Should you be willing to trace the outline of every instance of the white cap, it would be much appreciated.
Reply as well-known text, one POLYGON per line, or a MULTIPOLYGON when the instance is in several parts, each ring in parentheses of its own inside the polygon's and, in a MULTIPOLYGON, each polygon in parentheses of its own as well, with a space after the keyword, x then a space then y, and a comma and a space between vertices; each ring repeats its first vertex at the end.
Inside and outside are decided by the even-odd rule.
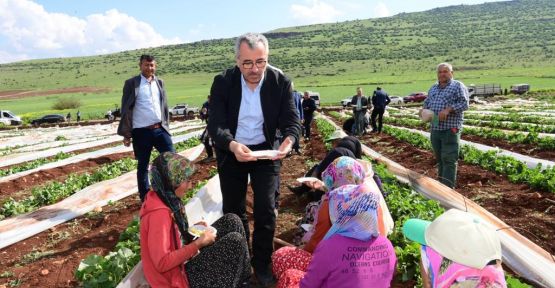
POLYGON ((502 256, 501 249, 501 244, 497 232, 480 218, 473 214, 455 209, 450 209, 431 222, 418 219, 409 219, 405 224, 403 228, 403 233, 410 239, 419 242, 432 248, 437 251, 440 255, 460 264, 478 269, 483 269, 491 260, 500 260, 502 256))

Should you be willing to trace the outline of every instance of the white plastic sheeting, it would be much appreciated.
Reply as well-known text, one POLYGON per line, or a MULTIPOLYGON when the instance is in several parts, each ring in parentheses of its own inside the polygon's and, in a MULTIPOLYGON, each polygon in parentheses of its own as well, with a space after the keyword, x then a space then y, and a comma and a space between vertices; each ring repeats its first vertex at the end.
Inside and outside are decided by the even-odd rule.
MULTIPOLYGON (((364 154, 381 163, 385 164, 390 172, 394 174, 400 181, 409 185, 417 192, 421 194, 426 198, 438 201, 444 207, 457 209, 470 212, 480 217, 494 229, 504 229, 498 231, 502 246, 502 260, 509 268, 530 281, 542 287, 555 287, 555 262, 553 256, 531 241, 517 232, 513 229, 505 229, 509 226, 492 214, 471 200, 466 198, 454 190, 444 185, 433 179, 408 169, 376 152, 363 144, 363 150, 364 154)), ((338 129, 341 129, 327 117, 323 117, 338 129)))
MULTIPOLYGON (((24 171, 6 176, 0 178, 0 183, 8 181, 31 174, 39 171, 63 166, 79 162, 88 159, 92 158, 96 158, 108 155, 119 153, 128 152, 132 151, 132 147, 127 147, 123 145, 118 145, 120 146, 106 148, 86 153, 80 154, 58 161, 45 164, 34 169, 24 171)), ((197 137, 202 134, 202 130, 197 131, 193 132, 183 135, 177 136, 172 137, 172 143, 179 143, 184 141, 192 137, 197 137)), ((196 129, 204 126, 193 126, 186 129, 188 130, 196 129)))
MULTIPOLYGON (((107 138, 101 140, 88 142, 69 146, 64 146, 36 152, 27 152, 18 154, 8 155, 0 157, 0 168, 21 163, 38 159, 43 158, 54 156, 61 152, 67 153, 78 150, 85 149, 108 144, 119 142, 122 140, 122 137, 118 135, 114 135, 107 138)), ((173 131, 171 133, 187 131, 191 129, 203 127, 203 125, 198 125, 196 126, 192 126, 180 128, 173 131)))
MULTIPOLYGON (((185 206, 187 217, 190 223, 197 223, 201 221, 205 221, 210 225, 218 219, 223 216, 222 207, 222 198, 220 188, 219 176, 217 175, 210 179, 206 185, 200 189, 197 193, 185 206)), ((149 287, 149 286, 144 276, 141 262, 139 262, 133 269, 121 282, 116 288, 128 288, 149 287)))
MULTIPOLYGON (((107 204, 127 197, 137 192, 136 173, 136 169, 119 177, 109 180, 97 183, 77 192, 71 196, 59 202, 52 205, 42 207, 35 211, 0 221, 0 249, 37 234, 50 228, 85 214, 91 211, 97 207, 101 207, 107 204)), ((204 149, 203 145, 199 145, 180 153, 191 160, 197 159, 204 149)))
MULTIPOLYGON (((526 164, 530 168, 532 169, 537 167, 537 165, 541 164, 541 170, 545 170, 546 168, 554 166, 555 162, 547 160, 535 158, 517 153, 502 149, 468 141, 464 140, 461 140, 461 145, 468 145, 485 152, 490 151, 498 151, 498 155, 508 156, 513 158, 526 164)), ((403 127, 391 126, 399 129, 406 130, 412 132, 417 133, 429 138, 431 133, 423 131, 403 127)))

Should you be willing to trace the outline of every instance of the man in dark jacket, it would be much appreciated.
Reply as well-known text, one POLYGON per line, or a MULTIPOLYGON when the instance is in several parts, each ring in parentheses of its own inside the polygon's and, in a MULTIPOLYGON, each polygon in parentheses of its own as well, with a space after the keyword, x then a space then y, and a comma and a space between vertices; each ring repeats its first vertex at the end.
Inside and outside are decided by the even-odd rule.
MULTIPOLYGON (((299 114, 299 118, 302 124, 304 117, 304 115, 302 105, 302 97, 300 93, 296 90, 293 90, 293 97, 297 111, 299 114)), ((297 154, 301 154, 300 145, 300 141, 296 141, 294 145, 293 144, 293 148, 297 154)), ((294 86, 293 82, 291 83, 292 89, 294 89, 294 86)))
POLYGON ((263 286, 268 286, 275 282, 270 268, 276 217, 275 208, 275 192, 278 186, 281 161, 291 150, 294 142, 298 140, 300 130, 299 117, 293 100, 290 80, 279 70, 267 64, 269 51, 268 41, 262 34, 248 33, 237 38, 235 47, 236 55, 236 66, 215 77, 212 85, 210 111, 208 126, 209 132, 214 141, 223 201, 223 213, 233 213, 238 215, 243 222, 248 241, 250 236, 246 212, 246 195, 249 175, 254 196, 254 228, 252 246, 253 254, 252 263, 256 277, 263 286), (252 153, 258 150, 271 150, 278 149, 277 155, 271 159, 256 158, 252 153), (283 137, 281 145, 276 138, 277 128, 283 137))
POLYGON ((133 144, 134 155, 138 162, 137 172, 137 176, 139 195, 142 202, 149 189, 148 168, 150 157, 153 147, 161 153, 169 151, 175 151, 173 145, 169 131, 169 110, 167 104, 167 99, 163 81, 155 76, 156 66, 156 62, 153 56, 149 55, 142 55, 139 62, 141 74, 125 81, 123 92, 121 108, 121 118, 119 124, 117 133, 124 137, 123 144, 126 146, 133 144))
POLYGON ((305 91, 304 94, 302 104, 303 114, 303 118, 304 130, 305 134, 304 136, 307 141, 310 139, 311 131, 310 129, 313 118, 313 114, 316 109, 317 109, 315 101, 309 96, 309 92, 305 91))
POLYGON ((373 94, 372 99, 373 110, 371 115, 371 119, 372 131, 373 132, 381 133, 383 124, 383 115, 385 111, 386 107, 391 101, 388 94, 379 87, 377 89, 373 94), (376 125, 376 117, 378 117, 378 125, 376 125))
POLYGON ((357 87, 357 94, 352 97, 351 104, 353 107, 354 120, 355 120, 351 133, 354 135, 360 135, 365 133, 365 119, 368 107, 368 99, 363 95, 361 87, 357 87))

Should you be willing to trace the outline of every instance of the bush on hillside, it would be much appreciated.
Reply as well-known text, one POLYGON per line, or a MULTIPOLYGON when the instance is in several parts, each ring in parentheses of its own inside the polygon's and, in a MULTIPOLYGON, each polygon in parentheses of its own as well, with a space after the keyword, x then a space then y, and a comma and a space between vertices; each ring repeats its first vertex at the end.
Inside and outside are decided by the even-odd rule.
POLYGON ((74 109, 79 108, 82 104, 80 100, 75 98, 60 98, 53 104, 52 109, 59 110, 70 109, 74 109))

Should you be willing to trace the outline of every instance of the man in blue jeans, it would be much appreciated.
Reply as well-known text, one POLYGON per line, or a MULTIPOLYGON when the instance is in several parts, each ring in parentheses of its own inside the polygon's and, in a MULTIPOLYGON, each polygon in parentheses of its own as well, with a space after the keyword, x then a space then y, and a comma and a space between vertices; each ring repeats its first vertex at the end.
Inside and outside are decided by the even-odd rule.
POLYGON ((138 162, 137 173, 138 190, 141 201, 144 201, 144 198, 149 189, 148 170, 149 161, 153 147, 157 149, 160 153, 170 151, 175 152, 169 132, 169 110, 167 104, 167 99, 163 81, 155 76, 156 66, 156 62, 153 56, 149 55, 142 55, 139 62, 141 74, 125 81, 123 92, 121 108, 121 117, 117 133, 124 137, 123 144, 130 147, 132 141, 134 154, 138 162))
POLYGON ((451 188, 455 188, 456 184, 457 163, 459 155, 460 142, 460 138, 463 121, 463 112, 469 108, 469 101, 468 90, 462 82, 453 79, 453 69, 451 64, 447 63, 442 63, 437 66, 437 72, 438 82, 431 87, 428 93, 428 96, 424 102, 423 108, 432 110, 439 121, 432 121, 431 128, 431 142, 434 154, 438 163, 438 177, 440 182, 451 188))

